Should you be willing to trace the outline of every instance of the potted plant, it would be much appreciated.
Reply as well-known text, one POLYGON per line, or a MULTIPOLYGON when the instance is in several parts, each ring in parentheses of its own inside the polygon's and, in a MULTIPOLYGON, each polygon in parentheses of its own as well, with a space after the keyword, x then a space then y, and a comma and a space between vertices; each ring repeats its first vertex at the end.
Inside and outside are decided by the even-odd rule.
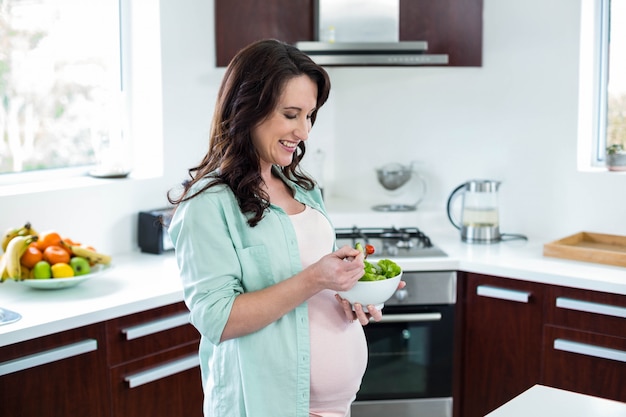
POLYGON ((612 144, 606 148, 606 164, 609 171, 626 171, 626 151, 623 144, 612 144))

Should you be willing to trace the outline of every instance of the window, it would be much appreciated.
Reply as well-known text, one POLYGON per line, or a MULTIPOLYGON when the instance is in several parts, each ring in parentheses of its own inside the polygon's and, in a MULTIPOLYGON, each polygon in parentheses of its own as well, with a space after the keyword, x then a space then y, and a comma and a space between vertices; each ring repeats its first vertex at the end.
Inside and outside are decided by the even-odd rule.
POLYGON ((120 27, 120 6, 117 1, 105 0, 0 0, 0 174, 94 165, 103 154, 103 144, 119 151, 124 139, 122 132, 125 119, 125 100, 121 90, 120 27))
POLYGON ((606 146, 619 145, 626 146, 626 0, 604 0, 609 2, 609 18, 608 53, 606 56, 608 60, 607 109, 607 121, 606 146))
POLYGON ((579 151, 578 166, 582 169, 590 167, 605 167, 605 148, 616 143, 626 147, 626 0, 581 0, 581 14, 579 108, 579 151))

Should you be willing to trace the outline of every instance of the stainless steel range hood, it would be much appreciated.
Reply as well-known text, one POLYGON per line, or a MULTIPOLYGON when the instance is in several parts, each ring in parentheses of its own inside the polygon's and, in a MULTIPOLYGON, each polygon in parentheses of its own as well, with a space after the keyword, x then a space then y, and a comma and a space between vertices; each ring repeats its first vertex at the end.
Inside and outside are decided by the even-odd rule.
POLYGON ((427 54, 427 43, 423 41, 405 42, 362 42, 340 43, 316 42, 299 42, 295 45, 307 54, 319 65, 332 66, 363 66, 367 65, 376 66, 392 66, 441 65, 448 65, 448 54, 427 54))
POLYGON ((316 17, 317 41, 296 43, 297 47, 309 55, 317 64, 329 66, 405 66, 428 65, 448 65, 448 54, 427 54, 428 46, 427 41, 399 41, 399 0, 318 0, 316 4, 316 17))

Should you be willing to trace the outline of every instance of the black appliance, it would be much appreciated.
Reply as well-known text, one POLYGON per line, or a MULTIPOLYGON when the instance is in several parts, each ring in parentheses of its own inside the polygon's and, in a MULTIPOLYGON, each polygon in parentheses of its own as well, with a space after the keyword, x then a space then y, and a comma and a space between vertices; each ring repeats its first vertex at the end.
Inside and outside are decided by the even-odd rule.
POLYGON ((394 227, 380 228, 369 227, 361 228, 356 226, 351 228, 336 228, 337 246, 350 245, 354 246, 357 242, 372 244, 376 249, 375 257, 390 258, 441 257, 447 256, 444 252, 433 244, 428 236, 419 229, 414 227, 408 227, 398 228, 394 227))
POLYGON ((172 209, 167 208, 153 210, 140 212, 138 218, 138 244, 142 252, 155 254, 159 254, 174 249, 172 242, 168 233, 167 228, 171 220, 172 213, 172 209))

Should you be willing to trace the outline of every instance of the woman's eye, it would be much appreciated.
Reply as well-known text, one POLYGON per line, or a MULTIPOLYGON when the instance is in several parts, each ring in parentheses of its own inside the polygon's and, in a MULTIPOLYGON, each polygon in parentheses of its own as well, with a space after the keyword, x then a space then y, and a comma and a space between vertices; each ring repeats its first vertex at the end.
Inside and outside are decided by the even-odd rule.
POLYGON ((285 117, 288 119, 296 119, 297 117, 297 115, 289 114, 285 114, 285 117))

